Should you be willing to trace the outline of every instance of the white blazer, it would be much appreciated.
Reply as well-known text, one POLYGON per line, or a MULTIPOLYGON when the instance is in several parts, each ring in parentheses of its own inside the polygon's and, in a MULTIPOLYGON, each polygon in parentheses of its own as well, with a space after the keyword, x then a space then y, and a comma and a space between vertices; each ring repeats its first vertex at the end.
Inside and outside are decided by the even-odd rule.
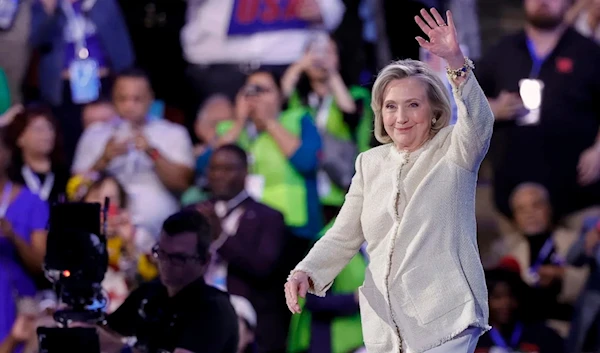
POLYGON ((478 169, 488 149, 493 129, 494 117, 487 100, 474 75, 470 73, 466 81, 459 86, 453 85, 453 92, 458 108, 458 120, 456 125, 444 128, 420 149, 411 153, 399 152, 392 143, 377 147, 358 155, 356 163, 356 172, 342 208, 333 226, 314 246, 307 256, 292 272, 305 271, 314 283, 309 292, 323 297, 336 276, 366 241, 370 260, 364 284, 359 290, 363 334, 366 347, 370 353, 411 352, 419 353, 438 346, 452 339, 469 327, 478 327, 488 331, 488 295, 476 240, 475 195, 478 169))

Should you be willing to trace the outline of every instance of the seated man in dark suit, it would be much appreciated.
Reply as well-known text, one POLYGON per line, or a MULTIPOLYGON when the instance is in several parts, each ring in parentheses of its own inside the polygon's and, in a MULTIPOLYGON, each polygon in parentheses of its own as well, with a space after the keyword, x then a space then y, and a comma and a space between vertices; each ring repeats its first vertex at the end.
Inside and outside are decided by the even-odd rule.
POLYGON ((216 240, 212 244, 212 262, 206 277, 207 283, 236 295, 247 298, 255 309, 257 314, 256 338, 259 352, 285 352, 286 340, 290 317, 286 309, 281 293, 286 274, 281 269, 280 261, 286 240, 286 230, 283 217, 281 213, 252 199, 245 190, 245 182, 248 171, 247 154, 240 148, 233 145, 226 145, 214 150, 207 171, 208 181, 212 194, 211 199, 194 207, 202 213, 210 217, 220 230, 215 236, 216 240))
POLYGON ((238 343, 238 319, 228 294, 206 284, 204 280, 207 265, 210 261, 209 247, 211 240, 211 230, 207 218, 195 210, 184 210, 169 217, 164 223, 158 244, 153 248, 153 253, 158 262, 160 280, 144 284, 132 292, 123 304, 112 314, 108 316, 107 327, 98 328, 102 352, 142 352, 155 353, 162 352, 185 353, 236 353, 238 343))

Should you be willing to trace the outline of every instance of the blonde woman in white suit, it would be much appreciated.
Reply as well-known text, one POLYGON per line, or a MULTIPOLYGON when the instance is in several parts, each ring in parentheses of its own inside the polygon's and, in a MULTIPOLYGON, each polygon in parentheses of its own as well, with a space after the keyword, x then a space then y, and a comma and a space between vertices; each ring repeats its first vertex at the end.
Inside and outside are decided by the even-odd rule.
POLYGON ((458 123, 449 127, 451 111, 450 99, 443 82, 423 62, 403 60, 392 63, 380 72, 373 88, 372 108, 375 114, 375 136, 383 145, 358 155, 356 163, 356 172, 344 204, 334 225, 290 274, 285 290, 288 307, 294 313, 299 313, 298 296, 304 297, 307 292, 323 297, 336 276, 366 241, 370 263, 359 296, 365 345, 369 353, 473 352, 480 335, 488 329, 488 295, 476 240, 475 195, 478 168, 487 151, 492 133, 494 118, 486 98, 472 72, 472 62, 464 57, 460 49, 451 13, 447 12, 447 21, 433 8, 430 15, 425 9, 415 20, 429 40, 417 36, 418 44, 448 62, 448 71, 458 109, 458 123))

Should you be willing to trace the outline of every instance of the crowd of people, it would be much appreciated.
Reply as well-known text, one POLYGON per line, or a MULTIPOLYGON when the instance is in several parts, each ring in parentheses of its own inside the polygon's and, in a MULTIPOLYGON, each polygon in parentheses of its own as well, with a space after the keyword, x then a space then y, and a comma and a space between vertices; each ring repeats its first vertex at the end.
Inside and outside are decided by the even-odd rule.
MULTIPOLYGON (((290 315, 282 288, 291 270, 333 225, 351 185, 357 155, 379 145, 373 125, 383 105, 370 95, 375 74, 392 60, 410 58, 425 61, 452 93, 452 83, 440 58, 419 47, 415 37, 422 34, 412 18, 424 7, 452 10, 462 53, 474 61, 474 73, 494 115, 494 130, 477 186, 478 247, 488 288, 491 331, 482 335, 475 352, 513 352, 567 353, 600 352, 600 76, 600 0, 524 0, 525 27, 483 50, 475 0, 305 0, 276 2, 252 0, 17 0, 0 2, 0 313, 0 353, 38 351, 34 328, 52 324, 51 315, 61 305, 43 272, 50 204, 61 201, 104 203, 109 198, 106 229, 109 267, 102 284, 108 296, 109 326, 126 337, 134 333, 127 327, 137 312, 126 304, 134 293, 144 293, 170 273, 199 275, 216 292, 201 289, 204 296, 223 305, 219 292, 227 292, 240 324, 235 348, 226 340, 227 352, 358 352, 364 349, 359 288, 366 282, 367 244, 355 244, 359 249, 321 296, 309 295, 299 301, 300 314, 290 315), (201 235, 187 243, 164 243, 164 236, 188 232, 189 220, 176 219, 197 212, 212 225, 206 250, 200 244, 201 235), (210 253, 204 266, 192 266, 206 251, 210 253), (164 272, 166 262, 177 271, 164 272)), ((448 121, 456 124, 458 102, 453 102, 448 121)), ((201 322, 201 329, 216 337, 215 328, 201 322)), ((187 339, 187 351, 204 350, 187 339)))

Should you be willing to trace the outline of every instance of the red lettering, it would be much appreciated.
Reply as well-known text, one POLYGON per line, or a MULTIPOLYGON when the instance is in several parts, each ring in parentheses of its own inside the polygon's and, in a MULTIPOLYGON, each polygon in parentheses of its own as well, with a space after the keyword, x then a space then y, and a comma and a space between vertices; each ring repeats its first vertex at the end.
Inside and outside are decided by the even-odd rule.
POLYGON ((280 0, 265 0, 264 3, 264 7, 261 16, 263 23, 271 23, 277 20, 279 16, 280 10, 280 0))
POLYGON ((236 10, 236 16, 238 23, 243 24, 249 24, 254 22, 258 16, 259 12, 260 0, 239 0, 236 2, 238 6, 236 10))
POLYGON ((303 4, 304 0, 289 0, 287 5, 285 9, 284 19, 287 21, 297 19, 299 18, 300 9, 303 4))

